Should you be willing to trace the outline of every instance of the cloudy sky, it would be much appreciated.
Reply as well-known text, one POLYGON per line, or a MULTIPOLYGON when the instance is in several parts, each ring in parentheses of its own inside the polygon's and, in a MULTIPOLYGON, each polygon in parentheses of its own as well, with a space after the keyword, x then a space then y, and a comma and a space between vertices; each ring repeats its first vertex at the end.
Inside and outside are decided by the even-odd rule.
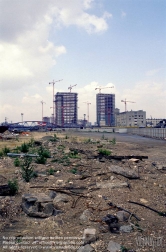
POLYGON ((127 110, 146 110, 147 117, 160 118, 166 118, 166 0, 161 0, 0 0, 0 122, 4 121, 6 117, 9 122, 21 121, 21 113, 24 113, 24 120, 41 120, 42 114, 42 105, 40 101, 44 101, 44 116, 51 116, 53 85, 48 84, 55 79, 55 91, 68 91, 68 86, 78 84, 71 90, 78 93, 79 118, 83 118, 83 113, 87 114, 87 106, 85 102, 90 102, 89 108, 90 112, 90 121, 96 122, 96 87, 105 87, 101 92, 106 93, 115 93, 116 105, 122 113, 125 108, 124 103, 120 101, 126 99, 135 103, 127 103, 127 110))

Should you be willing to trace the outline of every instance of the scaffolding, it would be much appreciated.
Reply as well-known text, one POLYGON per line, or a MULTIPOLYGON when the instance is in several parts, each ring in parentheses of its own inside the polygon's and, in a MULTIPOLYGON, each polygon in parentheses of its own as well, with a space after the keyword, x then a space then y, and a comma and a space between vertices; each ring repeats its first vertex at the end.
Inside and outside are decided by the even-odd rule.
POLYGON ((57 92, 55 96, 56 110, 56 123, 58 127, 73 127, 77 126, 77 120, 78 108, 77 103, 78 99, 78 95, 77 93, 61 92, 57 92))
POLYGON ((115 126, 115 94, 106 94, 98 93, 97 95, 96 93, 96 97, 97 117, 97 124, 100 126, 115 126))

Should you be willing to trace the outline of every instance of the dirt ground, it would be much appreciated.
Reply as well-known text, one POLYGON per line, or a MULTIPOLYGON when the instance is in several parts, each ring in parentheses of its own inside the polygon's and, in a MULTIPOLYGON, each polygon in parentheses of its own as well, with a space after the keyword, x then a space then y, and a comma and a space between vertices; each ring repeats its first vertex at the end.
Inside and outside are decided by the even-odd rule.
POLYGON ((166 141, 126 141, 114 135, 100 134, 93 135, 93 140, 91 134, 82 135, 62 132, 57 134, 57 141, 50 141, 51 137, 53 138, 55 133, 38 133, 32 133, 28 136, 19 136, 17 140, 0 141, 0 149, 5 146, 13 149, 25 142, 29 142, 32 138, 37 141, 41 141, 42 145, 51 152, 51 158, 48 158, 46 164, 38 164, 33 161, 33 167, 38 176, 31 179, 28 183, 23 180, 20 167, 14 167, 14 158, 8 157, 2 157, 0 160, 0 184, 4 184, 10 179, 16 178, 18 180, 19 190, 15 196, 0 196, 1 240, 0 251, 56 251, 63 252, 77 251, 82 241, 84 230, 88 228, 96 230, 96 239, 90 243, 91 247, 97 252, 107 252, 108 242, 113 241, 121 245, 121 251, 151 251, 162 252, 166 251, 166 217, 160 215, 156 212, 142 206, 129 202, 129 201, 141 203, 154 209, 163 214, 166 212, 166 141), (66 196, 59 202, 53 201, 55 208, 61 211, 60 214, 46 218, 40 218, 30 217, 22 211, 21 204, 23 194, 28 193, 36 194, 41 193, 50 194, 50 191, 54 191, 61 196, 66 196), (103 218, 109 214, 116 216, 121 207, 131 213, 126 222, 119 222, 118 229, 110 230, 103 218), (110 171, 110 167, 116 167, 121 167, 135 172, 139 178, 133 179, 127 177, 110 171), (130 232, 120 232, 119 226, 129 226, 133 228, 130 232), (111 152, 109 156, 105 155, 98 155, 101 149, 106 150, 111 152), (2 216, 2 210, 7 206, 6 216, 2 216), (51 242, 52 248, 46 247, 47 241, 51 242), (130 160, 133 156, 139 156, 138 160, 130 160), (114 188, 109 187, 108 183, 115 184, 114 188), (27 245, 23 246, 23 241, 28 241, 27 245), (14 242, 14 246, 10 246, 10 241, 14 242), (124 156, 120 159, 116 159, 117 156, 124 156), (133 216, 135 215, 140 219, 139 221, 133 216), (31 244, 37 244, 35 249, 31 244), (65 248, 65 245, 70 245, 70 248, 65 248), (141 156, 148 156, 148 158, 141 158, 141 156), (55 171, 52 175, 50 169, 55 171), (83 213, 88 216, 81 217, 83 213), (44 241, 41 247, 40 241, 44 241), (120 186, 127 184, 127 186, 120 186))

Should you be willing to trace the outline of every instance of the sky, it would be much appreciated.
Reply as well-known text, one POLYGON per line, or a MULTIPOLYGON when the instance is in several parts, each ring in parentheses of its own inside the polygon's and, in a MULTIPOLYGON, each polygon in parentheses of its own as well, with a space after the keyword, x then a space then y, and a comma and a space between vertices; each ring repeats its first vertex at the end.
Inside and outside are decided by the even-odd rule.
POLYGON ((23 120, 42 120, 42 100, 43 102, 43 116, 51 116, 53 99, 53 85, 48 83, 55 81, 54 92, 69 92, 68 86, 73 86, 72 92, 78 92, 78 118, 82 120, 88 109, 87 102, 89 103, 89 119, 92 123, 96 121, 96 95, 99 91, 98 87, 102 88, 101 93, 115 93, 115 107, 120 109, 120 113, 125 111, 125 103, 120 101, 127 99, 127 110, 145 110, 147 118, 166 118, 166 0, 22 0, 0 0, 0 122, 4 122, 6 117, 7 122, 18 122, 22 120, 21 113, 23 113, 23 120))

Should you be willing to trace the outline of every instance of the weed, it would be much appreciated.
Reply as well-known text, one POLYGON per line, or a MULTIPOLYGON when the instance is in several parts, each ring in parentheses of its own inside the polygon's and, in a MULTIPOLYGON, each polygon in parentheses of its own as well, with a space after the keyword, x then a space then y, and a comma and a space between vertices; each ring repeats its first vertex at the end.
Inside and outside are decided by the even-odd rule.
POLYGON ((33 147, 34 145, 34 138, 31 138, 28 144, 29 147, 33 147))
POLYGON ((46 164, 47 159, 43 156, 42 155, 36 158, 36 163, 41 164, 46 164))
POLYGON ((69 136, 67 135, 66 134, 65 139, 69 139, 69 136))
POLYGON ((58 148, 58 150, 64 150, 65 148, 65 146, 64 145, 60 145, 56 148, 58 148))
POLYGON ((16 157, 14 161, 14 165, 15 167, 19 167, 20 165, 20 161, 18 157, 16 157))
POLYGON ((70 170, 71 173, 76 174, 77 173, 77 169, 75 168, 74 168, 70 170))
POLYGON ((126 247, 122 246, 121 247, 121 252, 128 252, 128 249, 126 247))
POLYGON ((29 151, 29 147, 27 143, 26 145, 25 141, 20 147, 20 151, 24 153, 27 153, 29 151))
POLYGON ((103 140, 105 139, 105 135, 103 134, 101 137, 102 141, 103 140))
POLYGON ((12 196, 16 194, 17 193, 19 188, 18 185, 18 181, 15 179, 11 180, 9 180, 8 183, 8 185, 10 189, 10 195, 12 195, 12 196))
POLYGON ((78 151, 76 150, 74 150, 72 151, 67 155, 71 158, 79 158, 78 153, 78 151))
POLYGON ((67 155, 65 155, 60 158, 56 158, 51 161, 51 162, 55 162, 63 164, 65 166, 71 165, 70 164, 69 156, 67 155))
POLYGON ((116 138, 112 138, 114 139, 110 140, 110 144, 111 142, 114 146, 116 143, 116 138))
POLYGON ((112 151, 104 149, 100 149, 98 150, 99 154, 100 154, 108 156, 112 153, 110 152, 112 151))
POLYGON ((48 170, 48 174, 50 175, 54 175, 55 171, 55 169, 51 168, 48 170))
POLYGON ((2 150, 3 155, 6 156, 8 155, 6 154, 10 152, 10 148, 9 148, 5 146, 2 150))
POLYGON ((0 158, 2 158, 3 154, 2 150, 1 152, 0 150, 0 158))
POLYGON ((50 150, 44 149, 41 145, 38 151, 39 156, 43 156, 45 158, 50 158, 51 156, 50 152, 48 151, 50 150))
POLYGON ((85 144, 90 143, 92 143, 91 139, 89 138, 84 141, 85 144))
POLYGON ((33 167, 31 166, 32 158, 28 157, 25 157, 23 163, 22 162, 21 167, 22 173, 21 171, 22 176, 26 182, 29 182, 32 177, 33 177, 34 173, 33 167))
POLYGON ((33 171, 32 176, 34 178, 38 177, 38 172, 37 171, 33 171))
POLYGON ((57 136, 58 135, 54 134, 53 139, 52 137, 49 141, 53 142, 57 142, 58 140, 57 136))

